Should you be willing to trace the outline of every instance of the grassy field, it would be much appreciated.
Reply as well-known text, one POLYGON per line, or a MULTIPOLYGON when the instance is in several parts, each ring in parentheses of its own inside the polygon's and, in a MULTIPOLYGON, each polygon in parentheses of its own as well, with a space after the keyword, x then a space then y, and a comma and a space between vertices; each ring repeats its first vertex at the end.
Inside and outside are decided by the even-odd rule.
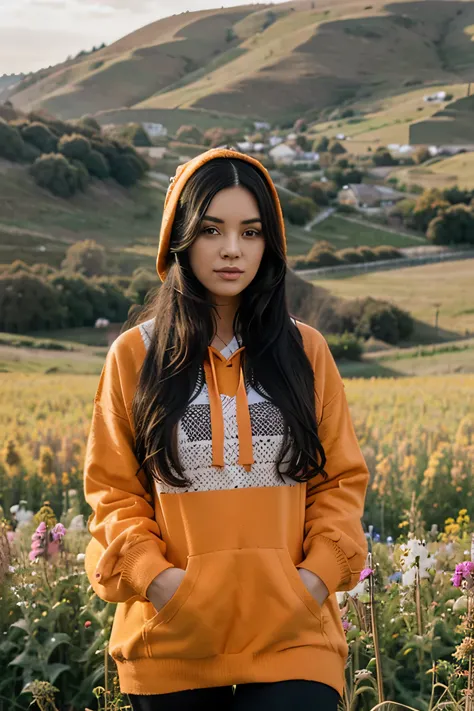
POLYGON ((474 153, 462 153, 457 155, 438 161, 428 166, 416 166, 408 168, 398 169, 391 172, 389 177, 396 177, 401 183, 405 183, 409 189, 410 185, 417 184, 427 188, 437 188, 442 189, 456 185, 465 189, 474 189, 474 153))
POLYGON ((371 99, 365 98, 351 104, 351 108, 355 111, 356 116, 319 123, 310 129, 309 134, 310 138, 316 138, 322 135, 333 137, 342 132, 348 138, 342 142, 347 151, 354 155, 365 154, 370 146, 373 151, 379 146, 391 144, 409 144, 409 127, 412 122, 424 118, 430 117, 445 104, 424 102, 422 96, 444 90, 453 95, 454 99, 461 98, 467 94, 467 83, 449 84, 437 84, 419 89, 407 89, 403 92, 397 91, 391 96, 371 99))
POLYGON ((333 215, 313 228, 309 234, 318 240, 326 240, 332 243, 336 248, 341 249, 345 247, 387 245, 398 247, 418 246, 426 242, 418 237, 396 233, 377 226, 355 222, 343 216, 333 215))
POLYGON ((414 318, 434 329, 436 309, 439 308, 438 325, 440 339, 452 340, 460 336, 465 336, 467 331, 474 334, 474 260, 461 260, 447 263, 439 263, 382 272, 367 273, 343 278, 336 278, 332 275, 326 279, 322 276, 310 281, 325 287, 338 296, 345 298, 353 298, 370 296, 391 301, 410 312, 414 318))

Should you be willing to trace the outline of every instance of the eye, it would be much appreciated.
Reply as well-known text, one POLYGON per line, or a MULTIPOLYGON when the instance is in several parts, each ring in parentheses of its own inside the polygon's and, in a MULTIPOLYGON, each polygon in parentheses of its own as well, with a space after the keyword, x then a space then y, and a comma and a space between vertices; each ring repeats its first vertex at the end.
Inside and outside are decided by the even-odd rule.
POLYGON ((209 234, 208 230, 216 230, 216 228, 214 227, 206 227, 208 228, 204 228, 200 231, 203 233, 209 234))
POLYGON ((262 233, 260 231, 252 229, 248 229, 250 230, 246 230, 246 232, 253 232, 254 234, 250 236, 258 236, 262 233))

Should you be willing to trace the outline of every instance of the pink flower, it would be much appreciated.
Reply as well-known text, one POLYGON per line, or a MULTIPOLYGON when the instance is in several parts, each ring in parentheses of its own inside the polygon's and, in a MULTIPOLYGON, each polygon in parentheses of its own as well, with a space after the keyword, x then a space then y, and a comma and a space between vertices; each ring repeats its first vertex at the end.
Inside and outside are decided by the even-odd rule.
POLYGON ((91 626, 92 622, 90 620, 86 620, 88 621, 85 621, 84 626, 85 628, 89 628, 91 626))
POLYGON ((453 586, 457 587, 461 587, 463 579, 471 583, 474 576, 474 561, 464 561, 456 565, 455 571, 451 579, 453 586))
POLYGON ((365 568, 361 571, 360 575, 359 582, 361 582, 370 577, 374 573, 373 569, 369 568, 365 568))
POLYGON ((51 532, 53 542, 54 541, 61 540, 64 536, 66 533, 66 529, 62 523, 57 523, 54 527, 51 532))

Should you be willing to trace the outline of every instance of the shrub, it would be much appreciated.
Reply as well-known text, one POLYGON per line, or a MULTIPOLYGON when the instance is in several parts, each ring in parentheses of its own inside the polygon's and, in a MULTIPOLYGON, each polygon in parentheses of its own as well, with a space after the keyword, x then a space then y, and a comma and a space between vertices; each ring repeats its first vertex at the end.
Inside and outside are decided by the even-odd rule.
POLYGON ((192 125, 182 125, 176 133, 176 139, 182 142, 186 142, 196 144, 201 144, 203 139, 203 134, 196 126, 192 125))
POLYGON ((12 161, 17 161, 22 159, 24 150, 24 144, 19 130, 2 119, 0 117, 0 156, 12 161))
POLYGON ((315 213, 317 208, 310 198, 300 197, 295 197, 289 199, 286 203, 285 215, 290 222, 295 225, 303 225, 310 220, 315 213))
POLYGON ((87 169, 83 162, 79 160, 73 159, 70 164, 76 169, 77 173, 76 177, 77 179, 77 186, 81 191, 85 191, 90 181, 90 177, 87 169))
POLYGON ((76 192, 78 185, 78 170, 61 154, 45 154, 36 159, 29 171, 38 185, 47 189, 57 196, 66 198, 71 196, 76 192))
POLYGON ((81 274, 72 274, 59 272, 48 277, 48 282, 58 295, 64 314, 64 327, 75 327, 92 326, 98 317, 102 316, 106 303, 105 292, 101 287, 81 274))
POLYGON ((317 181, 313 181, 309 186, 308 195, 316 204, 321 206, 325 206, 329 204, 329 198, 326 190, 325 189, 325 184, 317 181))
POLYGON ((380 245, 373 248, 373 253, 377 260, 384 260, 401 258, 402 254, 399 250, 394 247, 387 245, 380 245))
POLYGON ((329 146, 328 149, 329 153, 333 155, 339 155, 343 154, 347 152, 346 150, 339 141, 332 141, 329 146))
POLYGON ((93 240, 87 239, 75 243, 68 248, 65 258, 61 264, 61 268, 80 273, 87 277, 90 277, 104 274, 106 270, 106 255, 104 247, 93 240))
POLYGON ((344 358, 350 360, 360 361, 363 349, 362 341, 353 334, 346 332, 340 335, 334 334, 327 334, 326 339, 332 355, 337 360, 344 358))
POLYGON ((36 159, 42 155, 42 151, 32 144, 31 143, 23 142, 22 149, 22 157, 21 155, 22 160, 29 163, 33 163, 36 159))
POLYGON ((45 124, 38 122, 33 122, 21 129, 21 135, 24 140, 32 144, 44 153, 51 153, 57 151, 58 139, 54 134, 45 124))
POLYGON ((128 187, 134 184, 143 176, 144 172, 143 166, 137 156, 124 154, 117 156, 112 165, 112 175, 118 183, 126 187, 128 187))
POLYGON ((366 262, 371 262, 376 260, 377 256, 373 249, 370 248, 366 246, 358 246, 357 250, 363 257, 363 261, 366 262))
POLYGON ((87 127, 92 129, 98 133, 101 133, 101 126, 97 120, 93 117, 89 115, 86 115, 82 117, 81 116, 80 123, 87 127))
POLYGON ((310 261, 307 257, 306 267, 309 268, 328 267, 342 265, 343 263, 342 259, 340 259, 337 253, 332 250, 326 249, 321 249, 314 254, 310 261))
POLYGON ((91 143, 87 138, 79 134, 75 133, 70 135, 65 135, 58 141, 58 152, 62 153, 66 158, 73 159, 82 160, 91 152, 91 143))
POLYGON ((340 250, 337 253, 337 257, 341 260, 348 263, 359 263, 365 261, 363 255, 355 248, 348 247, 340 250))
POLYGON ((21 333, 27 331, 62 327, 65 313, 61 306, 59 296, 55 289, 41 277, 22 270, 17 273, 11 274, 4 273, 0 275, 0 330, 12 333, 21 333))
POLYGON ((91 175, 103 180, 110 176, 110 167, 106 157, 101 153, 93 148, 83 159, 83 163, 91 175))
POLYGON ((470 245, 474 244, 474 211, 464 204, 458 204, 451 206, 432 220, 429 224, 427 232, 427 239, 434 244, 466 244, 470 245))
POLYGON ((335 247, 329 242, 325 240, 318 240, 310 249, 306 256, 307 259, 311 261, 314 258, 322 251, 328 251, 335 252, 335 247))
POLYGON ((373 154, 372 159, 374 166, 388 166, 397 165, 398 161, 394 158, 388 149, 383 147, 379 147, 375 153, 373 154))

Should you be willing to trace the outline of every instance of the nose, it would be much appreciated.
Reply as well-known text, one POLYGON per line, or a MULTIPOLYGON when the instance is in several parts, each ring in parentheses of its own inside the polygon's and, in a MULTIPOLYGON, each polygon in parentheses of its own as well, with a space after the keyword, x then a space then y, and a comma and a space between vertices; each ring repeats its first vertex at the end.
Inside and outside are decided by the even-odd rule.
POLYGON ((241 255, 241 248, 239 236, 237 233, 229 233, 225 238, 222 245, 221 250, 221 257, 224 258, 224 257, 235 258, 241 255))

